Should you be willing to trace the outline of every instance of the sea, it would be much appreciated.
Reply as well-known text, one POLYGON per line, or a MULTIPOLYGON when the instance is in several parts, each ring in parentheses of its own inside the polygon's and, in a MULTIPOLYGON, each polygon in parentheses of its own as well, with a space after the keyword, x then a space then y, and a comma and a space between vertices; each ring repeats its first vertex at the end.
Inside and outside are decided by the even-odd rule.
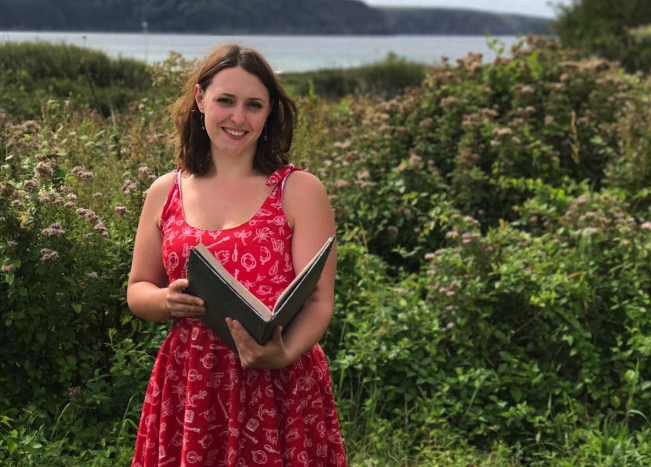
POLYGON ((0 42, 11 41, 35 41, 70 44, 100 50, 112 57, 127 57, 150 63, 163 61, 173 51, 180 53, 184 58, 193 59, 202 57, 219 44, 233 42, 259 50, 268 60, 277 72, 298 72, 337 68, 349 68, 380 61, 392 52, 409 60, 429 65, 439 63, 444 55, 453 61, 464 56, 469 52, 482 52, 485 61, 493 61, 499 48, 503 48, 503 55, 509 55, 511 46, 521 39, 514 36, 500 36, 488 38, 484 36, 443 36, 421 35, 369 36, 325 36, 275 35, 271 36, 255 35, 229 36, 207 35, 135 33, 41 32, 26 32, 0 31, 0 42), (490 47, 488 42, 497 39, 497 46, 490 47))

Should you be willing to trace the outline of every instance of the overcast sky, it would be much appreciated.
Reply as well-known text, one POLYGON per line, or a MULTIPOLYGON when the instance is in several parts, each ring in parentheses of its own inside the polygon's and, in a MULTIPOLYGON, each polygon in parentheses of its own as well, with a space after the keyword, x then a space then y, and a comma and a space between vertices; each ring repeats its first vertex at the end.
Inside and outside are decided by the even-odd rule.
POLYGON ((549 3, 558 4, 570 4, 572 0, 462 0, 361 0, 370 5, 379 6, 395 5, 406 6, 431 6, 453 8, 466 8, 487 11, 494 11, 515 13, 533 16, 555 17, 555 12, 554 7, 549 3))

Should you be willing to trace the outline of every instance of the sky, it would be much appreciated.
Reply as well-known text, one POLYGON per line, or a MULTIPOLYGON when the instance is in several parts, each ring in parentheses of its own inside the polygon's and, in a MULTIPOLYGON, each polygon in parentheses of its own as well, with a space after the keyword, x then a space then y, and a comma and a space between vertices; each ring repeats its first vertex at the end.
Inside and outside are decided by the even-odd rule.
POLYGON ((532 16, 539 16, 551 18, 555 17, 555 11, 551 3, 569 5, 572 0, 462 0, 362 0, 366 3, 373 6, 388 6, 392 5, 405 6, 437 7, 458 8, 465 8, 486 11, 493 11, 522 14, 532 16))

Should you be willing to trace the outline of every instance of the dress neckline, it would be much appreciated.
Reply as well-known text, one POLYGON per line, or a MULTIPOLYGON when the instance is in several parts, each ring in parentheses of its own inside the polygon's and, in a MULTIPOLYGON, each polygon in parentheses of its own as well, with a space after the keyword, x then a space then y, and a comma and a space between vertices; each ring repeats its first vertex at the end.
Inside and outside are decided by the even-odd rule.
POLYGON ((261 211, 263 211, 273 198, 274 194, 278 188, 278 173, 285 168, 281 168, 270 175, 265 183, 267 186, 276 185, 269 194, 262 204, 257 210, 252 217, 237 226, 219 229, 206 229, 197 227, 190 224, 187 220, 184 209, 182 196, 181 177, 183 170, 179 169, 177 176, 176 183, 178 188, 179 204, 181 211, 181 216, 184 223, 190 228, 206 232, 218 232, 216 233, 226 232, 239 229, 247 225, 259 215, 261 211))

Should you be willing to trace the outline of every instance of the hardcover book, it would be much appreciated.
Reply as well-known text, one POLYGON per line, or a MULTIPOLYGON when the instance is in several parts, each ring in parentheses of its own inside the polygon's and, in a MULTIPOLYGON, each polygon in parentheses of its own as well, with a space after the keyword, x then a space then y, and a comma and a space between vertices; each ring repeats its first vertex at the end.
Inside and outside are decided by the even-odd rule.
POLYGON ((277 326, 282 326, 284 332, 315 289, 335 240, 335 236, 331 236, 306 266, 285 289, 278 299, 272 311, 231 275, 206 247, 201 243, 191 250, 187 268, 187 278, 190 284, 186 289, 186 293, 199 297, 205 302, 207 313, 201 318, 225 344, 237 353, 236 347, 225 319, 228 317, 241 323, 258 344, 263 345, 267 343, 277 326))

